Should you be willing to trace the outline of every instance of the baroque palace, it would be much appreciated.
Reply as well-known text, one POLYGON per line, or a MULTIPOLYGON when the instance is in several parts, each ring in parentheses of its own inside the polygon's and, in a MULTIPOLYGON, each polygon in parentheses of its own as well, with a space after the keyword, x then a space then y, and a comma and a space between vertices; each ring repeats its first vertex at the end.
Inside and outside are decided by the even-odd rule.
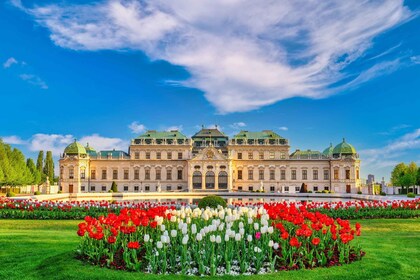
POLYGON ((289 141, 269 129, 259 132, 241 131, 231 139, 216 128, 212 129, 203 128, 190 139, 178 131, 158 131, 150 130, 131 141, 128 152, 117 150, 96 151, 89 144, 85 147, 76 141, 67 146, 59 161, 60 169, 60 189, 64 192, 74 193, 87 192, 108 192, 115 181, 119 192, 165 192, 186 191, 190 192, 209 191, 256 191, 290 193, 305 191, 313 192, 326 190, 341 193, 355 193, 361 188, 360 173, 360 160, 355 148, 344 140, 333 148, 332 144, 322 152, 311 150, 290 152, 289 141))

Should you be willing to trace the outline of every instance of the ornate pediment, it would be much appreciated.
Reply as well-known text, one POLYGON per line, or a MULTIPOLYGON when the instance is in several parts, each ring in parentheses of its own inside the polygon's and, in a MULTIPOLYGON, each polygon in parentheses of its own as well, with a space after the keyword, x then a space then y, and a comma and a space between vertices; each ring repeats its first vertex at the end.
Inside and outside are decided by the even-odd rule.
POLYGON ((227 160, 228 158, 219 150, 211 146, 203 149, 192 159, 192 161, 211 160, 227 160))

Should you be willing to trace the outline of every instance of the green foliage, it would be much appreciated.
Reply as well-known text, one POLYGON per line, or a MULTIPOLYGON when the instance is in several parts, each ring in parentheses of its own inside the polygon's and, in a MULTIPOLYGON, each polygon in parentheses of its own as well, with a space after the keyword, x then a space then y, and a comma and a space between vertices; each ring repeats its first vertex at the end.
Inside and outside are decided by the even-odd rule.
POLYGON ((388 195, 384 192, 381 192, 380 194, 381 196, 385 196, 388 195))
POLYGON ((408 198, 415 198, 415 194, 411 192, 410 191, 407 195, 408 198))
POLYGON ((362 194, 362 191, 358 191, 357 194, 362 194))
POLYGON ((17 195, 13 192, 11 190, 10 192, 9 190, 6 194, 6 197, 13 197, 17 195))
POLYGON ((51 185, 54 184, 54 162, 52 157, 52 153, 51 151, 47 151, 46 155, 45 164, 43 170, 44 175, 49 178, 49 181, 51 185))
POLYGON ((112 192, 118 192, 118 187, 116 183, 114 182, 116 181, 113 181, 111 187, 112 192))
POLYGON ((34 195, 41 195, 41 192, 40 191, 36 191, 35 190, 34 195))
POLYGON ((203 209, 207 207, 213 208, 217 208, 219 205, 223 207, 226 207, 227 203, 226 202, 222 197, 214 195, 210 195, 201 199, 198 204, 198 207, 203 209))
POLYGON ((419 169, 416 164, 417 163, 411 162, 408 166, 404 163, 400 163, 394 167, 394 168, 391 174, 391 181, 394 186, 401 186, 402 188, 402 193, 406 193, 408 188, 409 187, 415 185, 420 179, 419 175, 420 177, 419 169))

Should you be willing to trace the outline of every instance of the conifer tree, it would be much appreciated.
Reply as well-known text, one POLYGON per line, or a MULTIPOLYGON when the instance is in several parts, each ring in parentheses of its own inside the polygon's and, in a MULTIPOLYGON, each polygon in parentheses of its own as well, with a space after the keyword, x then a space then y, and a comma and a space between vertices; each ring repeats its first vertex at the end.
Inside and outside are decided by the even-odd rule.
POLYGON ((45 164, 43 170, 43 174, 44 172, 45 176, 48 176, 50 184, 52 185, 54 182, 54 164, 51 151, 47 151, 46 155, 45 164))
POLYGON ((32 182, 30 183, 38 185, 41 183, 41 175, 37 169, 34 162, 32 158, 28 158, 27 161, 27 166, 32 175, 32 182))

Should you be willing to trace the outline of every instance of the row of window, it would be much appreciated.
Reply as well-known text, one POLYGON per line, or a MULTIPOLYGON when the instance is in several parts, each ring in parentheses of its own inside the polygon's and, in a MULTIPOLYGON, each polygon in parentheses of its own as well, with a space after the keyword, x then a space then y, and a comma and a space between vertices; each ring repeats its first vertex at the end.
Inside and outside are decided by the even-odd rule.
MULTIPOLYGON (((299 192, 300 191, 300 187, 298 186, 293 187, 285 186, 283 187, 279 187, 281 188, 277 190, 279 191, 288 192, 292 189, 290 188, 294 188, 295 192, 299 192)), ((274 186, 270 186, 270 192, 274 192, 276 191, 276 187, 274 186)), ((315 192, 320 190, 318 186, 314 186, 313 189, 314 193, 315 192)), ((253 186, 249 186, 248 189, 248 191, 254 191, 254 187, 253 186)), ((238 191, 242 191, 244 190, 242 186, 238 186, 238 191)), ((324 186, 324 188, 323 189, 328 191, 329 190, 329 186, 324 186)), ((257 188, 258 190, 260 189, 258 188, 257 188)))
MULTIPOLYGON (((154 159, 169 159, 169 160, 174 159, 173 154, 173 152, 166 152, 166 157, 164 158, 162 156, 163 153, 161 152, 155 152, 154 151, 155 155, 154 159)), ((183 154, 182 152, 178 152, 177 155, 177 159, 179 160, 183 159, 183 154)), ((140 152, 134 152, 134 159, 140 159, 140 152)), ((151 152, 145 152, 145 159, 151 159, 151 152)))
MULTIPOLYGON (((259 152, 258 155, 258 159, 262 160, 266 159, 265 157, 265 153, 263 152, 259 152)), ((248 157, 246 158, 250 160, 254 159, 254 152, 248 152, 247 155, 248 157)), ((268 159, 275 159, 275 152, 270 150, 268 159)), ((242 152, 238 152, 237 155, 237 159, 245 159, 242 152)), ((280 159, 286 159, 286 153, 282 153, 284 152, 280 153, 280 159)))
MULTIPOLYGON (((172 169, 166 169, 166 180, 172 180, 173 176, 172 169)), ((155 180, 162 180, 162 175, 160 169, 155 169, 155 180)), ((145 169, 144 178, 141 179, 147 180, 151 180, 151 176, 150 169, 145 169)), ((140 180, 140 169, 134 169, 134 175, 133 180, 140 180)), ((117 181, 119 177, 118 174, 118 170, 112 170, 112 179, 117 181)), ((130 178, 129 174, 129 170, 125 169, 123 175, 123 180, 129 180, 130 178)), ((177 180, 183 180, 183 170, 179 169, 177 172, 177 180)), ((69 166, 69 179, 74 179, 74 168, 69 166)), ((80 172, 80 179, 86 179, 86 171, 82 168, 80 172)), ((102 180, 107 180, 107 170, 102 170, 101 177, 102 180)), ((96 170, 91 170, 90 179, 96 180, 96 170)))
MULTIPOLYGON (((135 186, 133 188, 134 193, 135 192, 143 191, 143 187, 135 186)), ((105 192, 109 191, 110 188, 107 188, 107 186, 101 186, 101 187, 100 191, 105 192)), ((151 187, 149 185, 145 185, 147 186, 144 186, 144 191, 151 191, 151 187)), ((166 191, 171 191, 173 190, 172 186, 171 185, 167 185, 169 186, 166 186, 166 191)), ((90 186, 90 190, 88 191, 97 191, 96 188, 96 186, 90 186)), ((123 189, 124 192, 128 192, 129 190, 129 186, 124 186, 123 189)), ((85 186, 83 185, 82 184, 81 189, 82 192, 87 191, 85 186)), ((178 185, 176 188, 178 190, 182 190, 182 185, 178 185)), ((154 188, 157 190, 157 187, 154 188)), ((174 189, 175 191, 175 187, 174 189)), ((99 192, 99 189, 98 190, 99 192)))
MULTIPOLYGON (((318 170, 312 170, 312 180, 319 180, 319 174, 318 170)), ((258 173, 258 180, 265 180, 264 175, 265 174, 264 169, 260 169, 258 173)), ((249 168, 248 173, 248 180, 254 180, 254 170, 249 168)), ((308 170, 304 169, 301 174, 302 180, 308 180, 308 170)), ((275 180, 275 170, 271 169, 269 172, 269 180, 275 180)), ((280 180, 286 180, 286 170, 282 169, 280 172, 280 180)), ((323 174, 323 180, 329 180, 329 170, 324 169, 323 174)), ((291 180, 297 180, 297 170, 291 170, 291 180)), ((243 180, 243 171, 238 169, 237 180, 243 180)), ((334 180, 339 180, 339 170, 334 168, 334 180)), ((345 179, 350 180, 350 170, 345 170, 345 179)), ((356 178, 359 179, 359 169, 356 173, 356 178)))

